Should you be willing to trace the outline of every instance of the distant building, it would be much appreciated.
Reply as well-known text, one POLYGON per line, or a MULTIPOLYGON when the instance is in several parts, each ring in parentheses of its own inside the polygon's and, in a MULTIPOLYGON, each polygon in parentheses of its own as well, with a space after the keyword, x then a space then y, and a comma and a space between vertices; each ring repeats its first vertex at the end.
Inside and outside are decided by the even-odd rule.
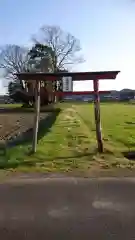
POLYGON ((68 95, 70 96, 66 96, 62 99, 64 100, 75 101, 86 101, 84 102, 92 101, 93 100, 93 96, 91 95, 68 95))
MULTIPOLYGON (((102 94, 100 94, 100 100, 103 101, 128 101, 135 98, 135 90, 126 89, 122 89, 124 90, 118 91, 114 90, 110 91, 110 94, 106 93, 102 94)), ((81 94, 83 95, 72 95, 66 96, 62 99, 64 100, 77 101, 82 101, 89 102, 93 101, 94 97, 94 95, 93 94, 85 95, 81 94)))

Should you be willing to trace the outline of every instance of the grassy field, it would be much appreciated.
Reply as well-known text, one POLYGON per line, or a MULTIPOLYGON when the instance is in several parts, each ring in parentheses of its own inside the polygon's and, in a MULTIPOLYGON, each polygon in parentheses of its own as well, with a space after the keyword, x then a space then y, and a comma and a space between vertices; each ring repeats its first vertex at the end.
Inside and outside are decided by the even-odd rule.
POLYGON ((89 103, 80 104, 68 103, 62 103, 57 106, 61 108, 60 114, 54 112, 40 124, 37 153, 33 155, 30 155, 31 143, 31 139, 28 139, 22 143, 12 147, 8 147, 5 152, 0 158, 0 168, 16 168, 26 171, 57 172, 87 172, 96 169, 110 169, 114 168, 131 169, 135 169, 135 162, 124 157, 123 152, 135 150, 135 107, 134 105, 118 103, 115 104, 111 103, 107 103, 101 104, 102 128, 105 152, 102 154, 98 154, 97 151, 95 131, 94 116, 93 105, 89 103))
MULTIPOLYGON (((122 151, 123 150, 130 150, 135 149, 135 105, 124 104, 118 103, 116 104, 110 103, 106 104, 101 104, 101 116, 102 126, 103 138, 106 144, 108 144, 112 147, 114 147, 118 150, 122 151)), ((82 118, 84 122, 88 127, 90 132, 95 134, 94 114, 92 105, 88 105, 84 104, 86 105, 75 106, 75 108, 80 117, 82 118)))

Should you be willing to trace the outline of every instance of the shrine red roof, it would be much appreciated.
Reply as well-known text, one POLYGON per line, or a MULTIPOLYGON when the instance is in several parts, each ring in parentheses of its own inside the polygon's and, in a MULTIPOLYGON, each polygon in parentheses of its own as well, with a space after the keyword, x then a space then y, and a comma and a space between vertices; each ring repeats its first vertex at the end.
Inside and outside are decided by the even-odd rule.
POLYGON ((67 76, 71 76, 74 81, 88 80, 101 79, 103 80, 108 79, 115 79, 117 75, 120 71, 102 71, 98 72, 66 72, 48 73, 40 72, 32 73, 28 72, 26 73, 24 72, 16 74, 17 75, 19 79, 24 80, 48 80, 53 81, 59 79, 61 77, 67 76))

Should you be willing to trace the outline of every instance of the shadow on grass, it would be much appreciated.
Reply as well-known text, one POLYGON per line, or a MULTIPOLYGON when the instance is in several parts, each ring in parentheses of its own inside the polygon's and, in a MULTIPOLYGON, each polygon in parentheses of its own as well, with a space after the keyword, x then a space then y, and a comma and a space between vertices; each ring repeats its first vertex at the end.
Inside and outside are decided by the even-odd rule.
POLYGON ((6 159, 0 159, 0 169, 12 169, 10 168, 14 169, 18 167, 34 167, 36 165, 35 162, 30 161, 32 160, 28 161, 21 161, 19 160, 9 161, 6 159))
POLYGON ((127 151, 123 152, 124 157, 128 159, 129 160, 134 160, 135 162, 135 150, 131 150, 133 151, 127 151))
MULTIPOLYGON (((25 162, 23 158, 18 157, 15 159, 11 160, 9 156, 8 158, 8 150, 13 147, 18 145, 22 146, 22 145, 24 146, 32 143, 33 134, 33 130, 32 128, 24 132, 18 137, 14 140, 0 143, 0 169, 16 168, 19 166, 25 166, 29 167, 31 166, 35 166, 36 163, 30 160, 25 160, 25 162)), ((51 131, 51 128, 56 120, 56 119, 60 112, 60 111, 61 110, 50 113, 49 114, 46 118, 42 119, 39 123, 38 140, 39 140, 44 136, 50 131, 51 131)), ((27 155, 28 155, 32 154, 30 152, 28 153, 27 151, 27 155)))
POLYGON ((131 125, 135 125, 135 122, 127 121, 125 121, 126 124, 131 125))
MULTIPOLYGON (((10 168, 14 169, 18 167, 28 167, 28 168, 32 167, 36 167, 38 163, 38 167, 39 165, 40 167, 45 165, 55 160, 59 166, 59 163, 61 163, 61 161, 67 161, 67 164, 70 164, 71 162, 67 160, 71 160, 71 161, 78 158, 79 161, 77 161, 78 164, 80 160, 84 158, 85 156, 85 162, 86 160, 86 156, 88 161, 92 160, 93 154, 84 154, 80 155, 79 153, 79 155, 67 157, 56 157, 55 159, 53 158, 48 160, 48 158, 46 159, 47 161, 46 163, 45 158, 39 157, 38 156, 36 161, 36 157, 34 157, 34 161, 32 160, 25 160, 25 161, 22 159, 17 159, 10 161, 9 162, 6 158, 4 159, 1 158, 0 161, 0 169, 12 169, 10 168)), ((65 163, 66 165, 66 162, 65 163)))

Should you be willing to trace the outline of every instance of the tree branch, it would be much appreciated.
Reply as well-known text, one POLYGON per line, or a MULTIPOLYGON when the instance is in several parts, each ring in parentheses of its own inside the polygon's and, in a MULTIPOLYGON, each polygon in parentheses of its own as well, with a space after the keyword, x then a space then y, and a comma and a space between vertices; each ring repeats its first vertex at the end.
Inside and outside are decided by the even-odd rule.
POLYGON ((39 34, 36 35, 33 39, 34 42, 43 44, 47 45, 53 49, 55 56, 53 59, 53 63, 54 69, 57 69, 65 66, 66 65, 77 63, 81 63, 79 54, 81 50, 80 43, 78 39, 77 39, 69 33, 64 32, 60 27, 56 26, 51 26, 45 25, 39 30, 39 34))

